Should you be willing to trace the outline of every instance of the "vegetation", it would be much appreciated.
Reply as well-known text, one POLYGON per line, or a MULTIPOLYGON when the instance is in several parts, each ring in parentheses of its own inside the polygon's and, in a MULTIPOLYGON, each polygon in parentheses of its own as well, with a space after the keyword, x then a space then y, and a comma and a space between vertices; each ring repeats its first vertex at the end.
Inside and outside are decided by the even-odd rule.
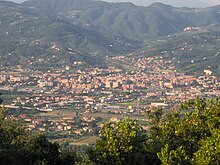
POLYGON ((116 123, 112 123, 110 122, 105 124, 100 134, 100 140, 98 140, 94 148, 91 150, 89 155, 91 160, 95 162, 95 164, 144 164, 147 160, 147 153, 145 144, 145 140, 146 136, 145 136, 141 127, 137 122, 137 121, 129 119, 125 119, 116 123), (142 162, 139 161, 142 160, 142 162))
POLYGON ((207 101, 204 99, 195 99, 197 100, 188 101, 182 105, 182 111, 188 111, 182 115, 181 111, 180 111, 165 115, 162 119, 159 129, 159 140, 161 144, 161 151, 157 153, 159 158, 163 164, 219 164, 220 162, 219 150, 220 144, 219 134, 220 114, 220 101, 216 99, 207 101))
POLYGON ((5 165, 11 164, 15 165, 46 164, 74 164, 76 160, 74 159, 76 158, 73 152, 60 152, 58 143, 53 143, 49 141, 45 136, 41 135, 33 135, 26 131, 24 126, 20 125, 19 122, 12 118, 5 115, 5 110, 1 108, 0 117, 0 164, 5 165))
POLYGON ((96 164, 162 164, 166 165, 185 164, 219 164, 220 162, 219 150, 220 144, 219 134, 220 112, 220 100, 207 100, 198 98, 195 100, 188 101, 182 105, 180 109, 167 114, 163 114, 161 109, 156 109, 149 113, 149 117, 151 122, 151 129, 147 135, 146 135, 136 121, 130 119, 122 120, 119 122, 114 124, 110 123, 105 124, 102 130, 100 139, 89 154, 91 160, 96 164))
MULTIPOLYGON (((169 60, 175 57, 174 63, 177 68, 185 70, 189 72, 203 71, 205 69, 212 69, 219 73, 219 55, 215 53, 219 52, 219 20, 218 16, 219 6, 203 9, 199 9, 196 13, 194 8, 176 8, 166 5, 160 3, 156 3, 148 7, 141 7, 125 3, 109 3, 97 1, 85 0, 78 1, 68 0, 64 1, 54 0, 37 0, 39 1, 31 0, 19 5, 10 2, 0 1, 1 16, 0 27, 0 64, 7 66, 15 66, 19 65, 43 69, 70 66, 71 69, 86 66, 98 66, 105 67, 108 63, 106 56, 111 56, 121 54, 125 55, 137 51, 146 46, 148 55, 158 55, 163 51, 167 51, 169 60), (183 29, 189 26, 193 26, 200 27, 203 31, 198 30, 192 31, 182 34, 183 29), (83 65, 73 64, 80 61, 83 65), (154 44, 148 44, 152 39, 154 44), (181 45, 184 43, 189 43, 189 45, 181 45), (157 41, 165 41, 158 44, 157 41), (191 63, 192 59, 195 62, 191 63), (186 50, 179 50, 182 48, 186 50)), ((143 50, 138 53, 133 53, 135 58, 137 54, 143 54, 143 50)), ((112 65, 119 65, 110 60, 112 65)))
POLYGON ((215 24, 219 23, 217 11, 218 11, 218 7, 216 7, 205 9, 201 9, 196 12, 194 8, 175 8, 171 6, 160 3, 155 3, 148 7, 143 7, 137 6, 127 3, 111 3, 99 2, 88 0, 81 0, 80 3, 78 1, 66 0, 64 4, 62 1, 56 0, 40 0, 36 1, 30 1, 26 2, 27 5, 35 7, 41 9, 47 7, 47 10, 51 11, 51 9, 55 13, 64 13, 62 14, 68 21, 77 23, 81 25, 85 22, 96 27, 100 33, 108 38, 115 35, 120 39, 126 39, 134 40, 145 41, 151 38, 168 35, 179 31, 183 29, 188 26, 206 26, 211 24, 215 24), (77 15, 76 19, 73 19, 72 15, 67 12, 74 9, 82 11, 77 15), (78 18, 81 18, 81 23, 78 18))
MULTIPOLYGON (((86 164, 116 164, 121 165, 128 164, 162 164, 166 165, 185 164, 190 164, 194 165, 202 164, 206 165, 211 164, 216 165, 220 163, 220 158, 219 154, 220 148, 220 133, 219 129, 220 119, 220 101, 217 99, 209 100, 196 98, 198 99, 188 101, 181 105, 181 108, 164 114, 162 109, 153 109, 148 114, 151 126, 149 131, 145 132, 136 120, 128 119, 124 119, 118 122, 114 123, 109 122, 104 125, 100 133, 100 138, 95 145, 88 150, 87 155, 85 152, 77 153, 78 157, 73 150, 67 149, 69 145, 65 144, 62 148, 56 143, 51 143, 44 135, 32 135, 17 121, 9 116, 6 116, 5 110, 1 108, 0 119, 0 164, 7 164, 61 164, 86 164)), ((85 147, 83 150, 86 151, 85 147)))
POLYGON ((220 35, 219 30, 219 25, 215 25, 217 26, 204 27, 197 31, 193 31, 179 32, 169 36, 160 38, 159 41, 150 42, 146 45, 150 45, 150 48, 145 48, 146 56, 152 56, 159 55, 163 57, 167 61, 171 62, 171 65, 173 65, 179 70, 190 74, 199 73, 199 74, 204 73, 204 70, 208 69, 212 71, 214 76, 220 76, 219 72, 220 70, 219 64, 220 58, 219 54, 220 50, 220 45, 218 40, 220 35))

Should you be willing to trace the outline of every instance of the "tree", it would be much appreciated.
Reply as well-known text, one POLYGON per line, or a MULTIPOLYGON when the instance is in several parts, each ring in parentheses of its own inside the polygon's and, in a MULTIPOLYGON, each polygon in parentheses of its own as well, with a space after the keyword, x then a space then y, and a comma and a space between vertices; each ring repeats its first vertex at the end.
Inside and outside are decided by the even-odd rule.
MULTIPOLYGON (((3 100, 2 100, 0 96, 0 104, 2 104, 3 100)), ((1 97, 2 93, 0 93, 0 95, 1 97)))
POLYGON ((34 152, 30 152, 28 157, 30 164, 34 164, 34 162, 45 162, 48 164, 55 164, 59 161, 59 157, 60 153, 58 149, 59 149, 59 145, 56 143, 52 143, 47 140, 45 136, 41 135, 40 135, 31 139, 29 143, 28 144, 27 149, 28 151, 32 151, 34 152))
POLYGON ((199 150, 193 155, 195 155, 193 161, 192 159, 192 164, 196 164, 194 165, 201 164, 209 164, 216 165, 220 164, 220 152, 219 154, 220 148, 220 131, 219 129, 215 129, 210 133, 213 134, 209 137, 202 140, 201 141, 199 150))
POLYGON ((161 140, 160 137, 162 129, 161 128, 162 121, 161 121, 163 114, 163 110, 160 108, 153 108, 147 113, 147 117, 149 121, 150 129, 148 130, 148 134, 147 147, 149 154, 150 155, 148 160, 149 164, 156 165, 161 164, 161 162, 158 158, 157 153, 160 152, 163 145, 161 140))
POLYGON ((119 165, 128 164, 146 164, 147 157, 146 142, 145 144, 146 138, 146 136, 143 131, 142 127, 138 124, 136 120, 126 119, 124 119, 116 123, 113 123, 109 122, 104 125, 101 131, 100 136, 100 140, 98 140, 94 148, 90 151, 89 156, 92 161, 96 164, 109 164, 107 165, 116 164, 121 164, 119 165))
POLYGON ((158 135, 161 143, 161 150, 158 154, 159 159, 161 160, 162 164, 220 164, 219 153, 219 134, 220 112, 220 102, 218 99, 212 100, 208 100, 202 99, 196 98, 198 99, 188 101, 181 106, 182 111, 174 112, 170 114, 165 115, 162 119, 162 124, 159 126, 161 130, 158 135))
POLYGON ((14 165, 21 165, 40 164, 55 165, 53 164, 60 165, 75 165, 75 155, 71 152, 62 152, 59 150, 60 146, 56 143, 50 142, 45 136, 41 135, 34 135, 27 131, 23 125, 22 125, 12 117, 6 115, 6 112, 4 108, 1 108, 0 111, 0 165, 7 165, 9 164, 14 165))
POLYGON ((27 141, 29 141, 31 137, 29 136, 25 130, 26 129, 11 117, 10 116, 6 116, 6 112, 4 108, 1 108, 0 113, 0 164, 15 164, 15 161, 17 164, 21 164, 20 160, 18 159, 20 156, 27 141))

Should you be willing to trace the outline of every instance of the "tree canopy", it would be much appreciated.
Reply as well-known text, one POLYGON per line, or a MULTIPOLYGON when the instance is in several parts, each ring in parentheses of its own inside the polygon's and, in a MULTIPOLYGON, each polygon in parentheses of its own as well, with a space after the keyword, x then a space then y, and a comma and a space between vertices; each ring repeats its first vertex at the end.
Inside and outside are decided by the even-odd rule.
POLYGON ((202 99, 196 98, 198 99, 187 101, 178 109, 164 113, 162 109, 153 109, 148 115, 150 122, 150 129, 145 133, 142 128, 137 122, 136 120, 124 119, 116 123, 109 122, 105 124, 100 133, 100 140, 98 140, 95 146, 89 154, 91 160, 97 164, 162 164, 166 165, 187 164, 212 164, 216 165, 220 163, 220 137, 219 127, 220 117, 220 102, 218 99, 210 100, 202 99))
POLYGON ((49 165, 60 164, 71 165, 75 164, 75 159, 74 155, 64 152, 60 152, 58 143, 53 143, 48 140, 45 136, 41 135, 34 135, 27 131, 24 126, 23 126, 17 121, 13 118, 5 115, 5 109, 1 107, 0 112, 0 165, 20 165, 45 164, 49 165))
POLYGON ((217 99, 213 100, 209 100, 201 99, 197 98, 197 99, 185 102, 182 106, 180 110, 166 115, 162 118, 160 128, 159 126, 160 132, 158 135, 161 146, 161 151, 157 153, 159 158, 164 165, 167 164, 220 164, 220 156, 219 152, 220 144, 219 132, 220 114, 220 101, 217 99))
MULTIPOLYGON (((95 146, 91 152, 90 153, 90 158, 97 164, 134 164, 141 163, 140 160, 146 160, 147 160, 147 152, 145 144, 146 138, 145 140, 146 137, 142 128, 137 122, 136 120, 126 119, 124 119, 116 123, 109 122, 105 124, 101 131, 100 136, 100 140, 98 140, 95 146)), ((147 164, 143 161, 142 164, 147 164)))

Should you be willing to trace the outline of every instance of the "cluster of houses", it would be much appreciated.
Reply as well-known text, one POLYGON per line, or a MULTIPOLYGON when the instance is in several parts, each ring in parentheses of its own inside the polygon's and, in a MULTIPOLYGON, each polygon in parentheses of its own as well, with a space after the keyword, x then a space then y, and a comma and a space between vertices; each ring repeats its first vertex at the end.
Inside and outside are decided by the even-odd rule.
POLYGON ((20 114, 20 115, 15 118, 15 119, 25 123, 27 126, 27 130, 32 131, 42 132, 44 133, 51 134, 64 133, 73 137, 87 135, 93 135, 98 133, 100 129, 100 126, 96 124, 101 120, 99 118, 91 117, 82 117, 77 115, 73 116, 68 116, 60 117, 55 119, 42 117, 37 117, 31 118, 29 117, 25 114, 20 114))
MULTIPOLYGON (((9 91, 13 100, 6 101, 4 106, 11 108, 15 108, 25 110, 36 110, 46 112, 61 112, 68 109, 74 113, 80 111, 80 116, 75 115, 71 116, 61 116, 58 118, 45 118, 39 117, 35 118, 31 118, 27 116, 18 116, 24 120, 28 129, 33 131, 52 132, 66 132, 72 135, 76 135, 93 134, 98 132, 99 128, 97 124, 98 120, 95 113, 110 115, 117 119, 117 115, 121 116, 128 115, 144 115, 146 110, 151 107, 169 107, 174 105, 187 99, 192 99, 197 96, 202 97, 220 97, 220 82, 218 78, 211 75, 212 73, 207 70, 204 71, 204 75, 189 75, 176 71, 174 67, 168 64, 162 57, 156 56, 149 58, 142 58, 131 61, 131 66, 138 68, 130 72, 124 72, 119 69, 111 68, 104 69, 100 68, 94 68, 71 71, 70 68, 64 72, 61 70, 56 70, 48 72, 16 69, 8 70, 1 69, 0 78, 0 91, 9 91), (92 117, 86 117, 89 113, 92 117)), ((113 58, 112 60, 128 60, 123 56, 113 58)))

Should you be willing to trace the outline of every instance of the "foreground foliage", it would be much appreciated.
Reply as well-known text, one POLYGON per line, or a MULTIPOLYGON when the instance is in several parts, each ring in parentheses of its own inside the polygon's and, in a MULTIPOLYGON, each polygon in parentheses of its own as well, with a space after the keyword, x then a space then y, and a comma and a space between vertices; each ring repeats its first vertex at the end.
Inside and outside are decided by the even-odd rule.
POLYGON ((122 120, 115 124, 109 123, 105 124, 101 132, 101 136, 94 148, 89 154, 91 160, 97 164, 152 164, 162 164, 166 165, 185 164, 208 164, 212 164, 216 165, 220 163, 220 133, 219 129, 220 117, 220 101, 216 99, 214 100, 206 100, 197 98, 197 99, 185 102, 181 107, 181 108, 174 111, 163 114, 162 109, 154 109, 147 115, 150 121, 151 127, 146 136, 139 123, 138 125, 136 121, 130 119, 122 120))
POLYGON ((0 118, 0 165, 18 165, 49 164, 47 165, 54 164, 64 164, 68 165, 69 164, 73 165, 75 162, 75 157, 73 153, 64 152, 60 152, 58 144, 48 141, 46 137, 42 135, 33 135, 26 131, 24 127, 17 121, 13 118, 9 117, 6 117, 4 109, 1 109, 0 118))
POLYGON ((220 123, 220 102, 218 99, 210 100, 198 99, 188 101, 183 104, 180 109, 174 111, 163 113, 163 109, 155 109, 148 113, 148 117, 150 124, 150 128, 146 133, 136 120, 128 119, 124 119, 118 122, 114 123, 109 122, 104 125, 100 133, 100 138, 95 145, 89 150, 88 155, 82 153, 77 157, 73 151, 63 152, 57 143, 53 143, 49 141, 42 135, 33 135, 26 131, 24 127, 17 121, 13 118, 6 116, 4 109, 1 109, 0 118, 0 164, 5 165, 9 164, 13 165, 46 164, 60 164, 65 165, 77 163, 79 165, 87 164, 120 165, 155 165, 159 164, 168 165, 184 164, 191 165, 216 165, 220 164, 220 131, 219 127, 220 123))
POLYGON ((182 111, 173 112, 173 113, 165 115, 162 119, 160 127, 160 133, 158 134, 161 145, 161 150, 158 154, 159 159, 161 160, 162 164, 216 164, 216 165, 220 163, 220 153, 219 155, 220 147, 220 133, 219 129, 220 117, 220 100, 211 100, 207 101, 204 99, 195 99, 197 100, 188 101, 182 105, 182 111), (181 113, 185 111, 187 113, 181 113))
POLYGON ((90 152, 90 157, 95 163, 96 164, 144 164, 147 160, 147 152, 145 143, 145 139, 146 137, 141 126, 137 123, 137 121, 129 119, 125 119, 116 123, 112 123, 110 122, 105 124, 101 131, 100 137, 101 139, 97 141, 95 148, 90 152), (144 162, 140 162, 141 159, 144 162))

